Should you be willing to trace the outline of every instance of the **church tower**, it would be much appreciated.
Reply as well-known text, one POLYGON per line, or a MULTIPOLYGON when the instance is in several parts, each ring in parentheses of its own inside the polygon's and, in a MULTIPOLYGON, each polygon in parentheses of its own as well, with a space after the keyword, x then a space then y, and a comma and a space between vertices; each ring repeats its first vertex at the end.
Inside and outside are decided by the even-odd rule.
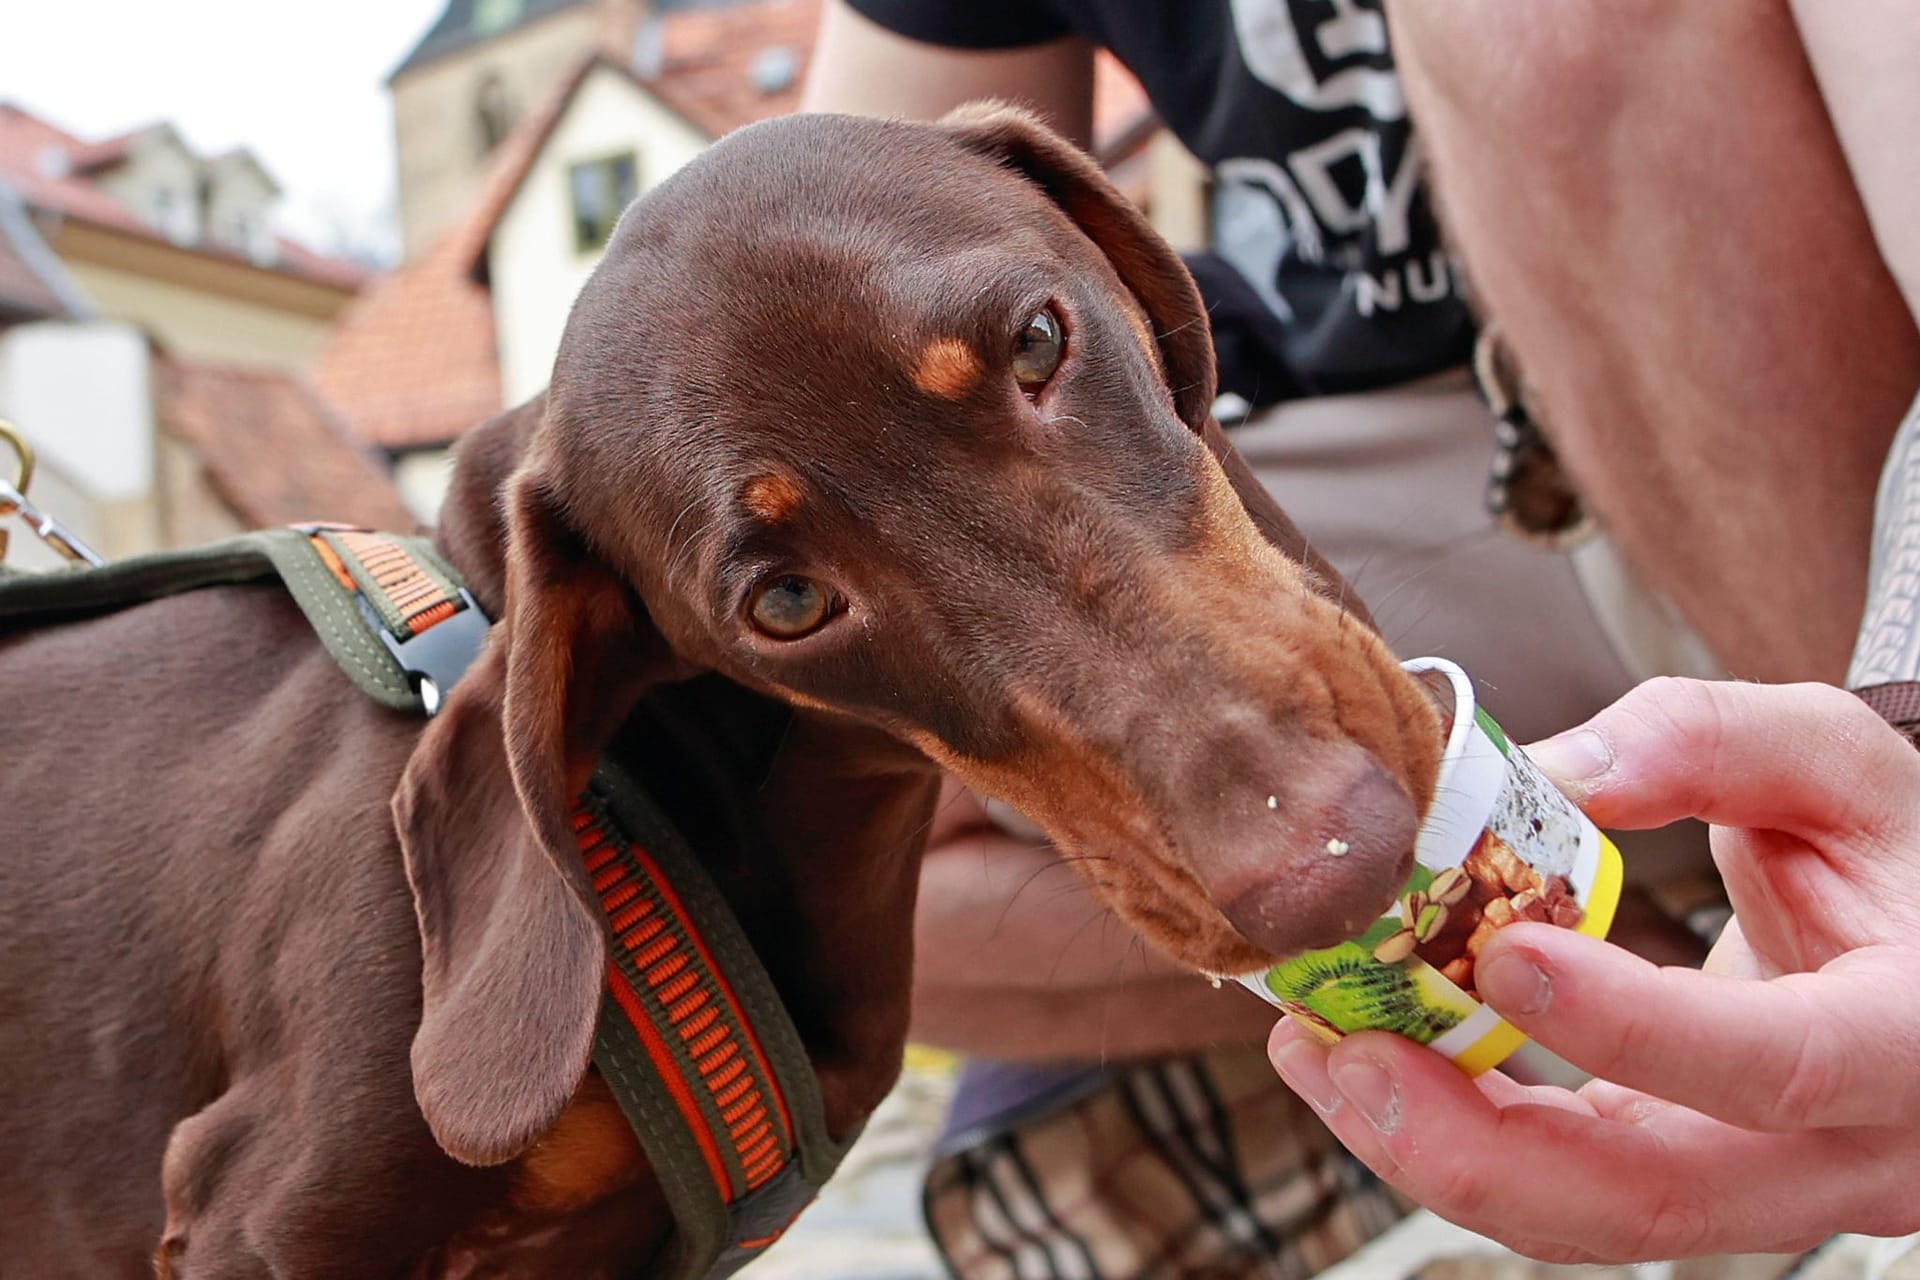
POLYGON ((669 0, 448 0, 438 18, 388 78, 396 137, 399 219, 405 257, 424 251, 475 199, 491 153, 526 111, 532 110, 587 54, 597 51, 624 63, 632 62, 654 8, 680 8, 669 0))

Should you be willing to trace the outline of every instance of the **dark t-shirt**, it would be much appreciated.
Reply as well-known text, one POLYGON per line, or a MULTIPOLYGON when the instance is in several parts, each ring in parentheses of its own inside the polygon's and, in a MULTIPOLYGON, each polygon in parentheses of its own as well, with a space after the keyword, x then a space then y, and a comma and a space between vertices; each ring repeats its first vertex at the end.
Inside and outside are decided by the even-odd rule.
POLYGON ((1212 252, 1188 258, 1210 306, 1224 387, 1260 404, 1293 396, 1377 388, 1459 365, 1471 350, 1472 324, 1437 231, 1378 0, 848 0, 854 9, 900 35, 957 48, 1007 48, 1037 44, 1076 32, 1109 49, 1139 77, 1159 115, 1191 151, 1213 169, 1212 252))

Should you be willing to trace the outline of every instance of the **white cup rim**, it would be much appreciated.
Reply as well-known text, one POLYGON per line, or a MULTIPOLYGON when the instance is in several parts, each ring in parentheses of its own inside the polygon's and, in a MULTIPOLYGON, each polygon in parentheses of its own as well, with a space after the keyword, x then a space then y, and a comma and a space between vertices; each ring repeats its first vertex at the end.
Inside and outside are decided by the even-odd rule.
POLYGON ((1404 661, 1401 667, 1410 674, 1439 673, 1448 679, 1454 698, 1448 737, 1443 752, 1443 768, 1460 756, 1472 731, 1477 700, 1471 679, 1459 665, 1443 658, 1425 657, 1404 661))

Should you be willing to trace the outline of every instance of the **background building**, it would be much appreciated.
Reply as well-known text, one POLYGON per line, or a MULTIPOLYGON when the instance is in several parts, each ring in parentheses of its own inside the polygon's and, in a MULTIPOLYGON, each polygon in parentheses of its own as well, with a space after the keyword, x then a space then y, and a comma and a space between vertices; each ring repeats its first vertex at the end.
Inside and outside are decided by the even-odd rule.
MULTIPOLYGON (((244 149, 203 157, 165 122, 90 143, 16 104, 0 104, 0 414, 27 431, 41 461, 31 494, 104 555, 119 556, 197 542, 259 525, 325 517, 388 524, 407 521, 381 460, 320 400, 300 369, 330 340, 335 323, 371 273, 361 266, 316 255, 272 231, 278 184, 244 149)), ((29 536, 15 533, 9 563, 46 566, 52 557, 29 536)))
MULTIPOLYGON (((334 323, 371 274, 364 266, 318 255, 272 231, 272 217, 280 187, 244 149, 201 157, 164 121, 117 137, 89 143, 17 104, 0 103, 0 199, 25 212, 32 233, 52 254, 84 310, 135 324, 179 355, 294 369, 312 358, 327 343, 334 323)), ((25 237, 15 218, 16 239, 25 237)))

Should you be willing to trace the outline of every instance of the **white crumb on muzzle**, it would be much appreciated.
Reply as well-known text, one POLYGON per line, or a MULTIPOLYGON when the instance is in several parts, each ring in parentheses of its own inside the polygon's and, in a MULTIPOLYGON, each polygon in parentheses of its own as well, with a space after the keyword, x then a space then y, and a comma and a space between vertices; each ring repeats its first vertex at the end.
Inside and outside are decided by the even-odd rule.
POLYGON ((1337 857, 1345 856, 1350 850, 1350 845, 1348 841, 1335 837, 1328 840, 1325 846, 1325 850, 1330 856, 1337 857))
POLYGON ((1266 805, 1269 810, 1277 810, 1277 795, 1269 795, 1266 799, 1266 805))

